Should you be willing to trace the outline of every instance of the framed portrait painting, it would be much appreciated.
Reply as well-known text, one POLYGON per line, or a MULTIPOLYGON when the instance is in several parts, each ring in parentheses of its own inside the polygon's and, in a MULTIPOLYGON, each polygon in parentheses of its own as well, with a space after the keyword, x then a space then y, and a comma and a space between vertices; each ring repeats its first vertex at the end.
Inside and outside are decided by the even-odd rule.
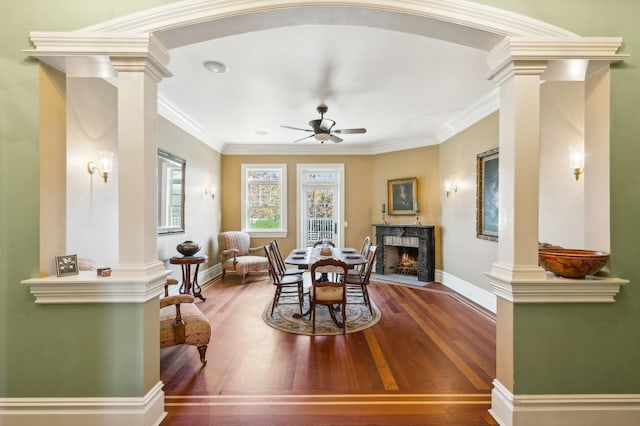
POLYGON ((78 264, 77 255, 66 255, 62 256, 55 256, 56 264, 56 271, 58 277, 73 275, 77 275, 79 270, 78 264))
POLYGON ((499 211, 499 193, 498 180, 499 152, 497 148, 477 154, 477 237, 483 239, 494 241, 498 241, 499 211))
POLYGON ((417 178, 413 177, 414 178, 408 178, 389 180, 388 183, 388 193, 389 215, 415 215, 415 206, 417 202, 417 178))

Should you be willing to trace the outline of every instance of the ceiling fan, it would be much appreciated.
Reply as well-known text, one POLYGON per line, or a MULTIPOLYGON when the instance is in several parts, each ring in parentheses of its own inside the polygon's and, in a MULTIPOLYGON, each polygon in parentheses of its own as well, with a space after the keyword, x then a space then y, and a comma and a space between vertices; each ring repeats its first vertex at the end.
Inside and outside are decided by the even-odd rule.
POLYGON ((348 134, 367 133, 365 128, 338 129, 332 130, 335 125, 335 121, 330 119, 324 118, 324 114, 328 111, 328 107, 325 105, 318 105, 317 111, 320 115, 319 119, 312 120, 308 123, 311 129, 307 129, 282 125, 281 127, 295 130, 299 130, 313 133, 313 134, 294 141, 293 143, 308 139, 314 138, 322 143, 329 140, 335 143, 339 143, 344 140, 336 135, 338 134, 348 134))

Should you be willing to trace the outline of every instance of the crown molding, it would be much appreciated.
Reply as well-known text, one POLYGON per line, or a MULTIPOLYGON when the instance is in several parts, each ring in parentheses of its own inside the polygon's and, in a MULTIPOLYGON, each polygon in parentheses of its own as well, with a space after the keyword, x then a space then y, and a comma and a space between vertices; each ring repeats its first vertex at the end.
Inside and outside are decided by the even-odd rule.
POLYGON ((444 124, 434 133, 439 144, 445 141, 493 113, 499 110, 500 106, 500 95, 499 88, 496 87, 493 91, 488 94, 474 103, 454 119, 444 124))
POLYGON ((330 143, 320 143, 315 141, 311 143, 302 144, 275 144, 271 143, 259 144, 225 144, 221 152, 225 155, 372 155, 371 150, 369 146, 363 145, 345 145, 330 143))
POLYGON ((179 108, 159 94, 158 97, 158 113, 163 117, 195 138, 219 152, 223 152, 224 144, 214 140, 208 136, 200 125, 179 108))

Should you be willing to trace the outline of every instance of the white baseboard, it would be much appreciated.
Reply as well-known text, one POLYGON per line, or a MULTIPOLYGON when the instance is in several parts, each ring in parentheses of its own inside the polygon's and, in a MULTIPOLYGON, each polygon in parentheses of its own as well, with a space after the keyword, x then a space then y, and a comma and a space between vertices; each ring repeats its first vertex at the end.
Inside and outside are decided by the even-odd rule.
POLYGON ((635 426, 640 424, 640 394, 601 394, 541 395, 514 395, 496 379, 493 383, 491 414, 501 426, 614 426, 635 426))
POLYGON ((222 274, 222 267, 221 263, 218 263, 199 273, 198 282, 202 284, 206 283, 216 277, 222 274))
POLYGON ((477 286, 446 272, 438 270, 436 273, 436 281, 440 282, 446 286, 490 311, 496 313, 497 300, 496 295, 489 291, 483 289, 477 286))
POLYGON ((124 398, 117 397, 107 398, 0 398, 0 425, 5 426, 111 426, 129 425, 152 426, 158 426, 167 415, 164 409, 164 401, 163 382, 158 382, 144 397, 124 398))
MULTIPOLYGON (((202 290, 207 287, 206 283, 207 283, 218 276, 222 274, 222 268, 220 263, 218 263, 209 268, 199 270, 198 277, 198 282, 201 286, 202 290)), ((171 296, 179 294, 180 285, 169 286, 169 295, 171 296)))

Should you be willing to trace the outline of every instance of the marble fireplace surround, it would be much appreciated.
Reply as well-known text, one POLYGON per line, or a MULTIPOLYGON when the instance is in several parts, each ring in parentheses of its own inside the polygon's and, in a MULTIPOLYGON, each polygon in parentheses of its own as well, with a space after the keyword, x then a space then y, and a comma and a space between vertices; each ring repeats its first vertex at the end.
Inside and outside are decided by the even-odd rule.
POLYGON ((375 273, 383 275, 388 272, 389 268, 385 268, 385 257, 389 255, 386 253, 385 247, 389 246, 404 247, 418 247, 418 253, 417 278, 419 281, 430 282, 435 280, 435 247, 434 226, 416 225, 402 225, 376 224, 376 243, 378 246, 378 254, 376 260, 376 266, 375 273))

